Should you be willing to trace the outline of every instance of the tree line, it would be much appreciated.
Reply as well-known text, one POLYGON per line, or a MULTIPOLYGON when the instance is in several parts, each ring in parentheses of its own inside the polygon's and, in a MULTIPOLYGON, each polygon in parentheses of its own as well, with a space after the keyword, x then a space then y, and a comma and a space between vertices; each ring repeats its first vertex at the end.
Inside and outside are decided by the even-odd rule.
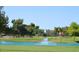
POLYGON ((4 7, 0 6, 0 35, 6 35, 19 36, 25 36, 23 35, 32 36, 39 35, 40 36, 44 35, 44 30, 43 29, 39 29, 39 26, 37 26, 33 23, 29 24, 31 25, 23 24, 23 19, 14 19, 10 22, 13 24, 12 27, 9 27, 8 25, 9 21, 9 17, 5 15, 5 12, 1 9, 4 7))
POLYGON ((2 10, 2 8, 4 7, 0 6, 0 36, 3 35, 7 35, 11 36, 9 35, 15 36, 19 36, 17 37, 22 36, 26 36, 24 35, 32 37, 33 36, 79 36, 79 24, 75 23, 77 22, 73 22, 69 25, 71 26, 61 27, 55 27, 54 29, 50 30, 49 29, 45 31, 47 32, 45 34, 44 29, 39 29, 41 28, 33 23, 31 23, 28 25, 23 23, 23 19, 17 18, 19 19, 14 19, 11 21, 12 25, 10 28, 8 24, 9 22, 9 17, 5 15, 5 11, 2 10))

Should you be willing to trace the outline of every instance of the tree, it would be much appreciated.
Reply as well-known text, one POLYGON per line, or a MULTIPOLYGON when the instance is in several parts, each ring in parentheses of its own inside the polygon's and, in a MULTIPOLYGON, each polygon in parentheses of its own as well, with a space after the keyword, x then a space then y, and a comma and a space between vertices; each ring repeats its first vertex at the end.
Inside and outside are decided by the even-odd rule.
POLYGON ((3 6, 0 6, 0 12, 2 10, 3 6))
POLYGON ((36 36, 34 35, 38 34, 39 30, 39 26, 37 26, 33 23, 31 23, 31 24, 27 26, 27 31, 28 31, 30 36, 36 36))
POLYGON ((61 35, 62 36, 67 36, 68 35, 67 31, 68 27, 67 26, 65 27, 56 27, 54 28, 54 32, 53 32, 55 36, 61 35))
POLYGON ((68 27, 67 31, 70 36, 79 36, 79 26, 76 22, 72 22, 70 26, 68 27))
POLYGON ((58 35, 63 32, 63 29, 60 27, 55 27, 54 30, 56 34, 57 35, 58 35))
POLYGON ((58 30, 57 26, 56 28, 55 26, 54 31, 55 35, 57 36, 59 31, 58 30))
POLYGON ((35 34, 39 34, 39 26, 36 26, 35 29, 35 34))
POLYGON ((44 34, 44 29, 39 29, 38 35, 41 36, 45 35, 44 34))
POLYGON ((19 28, 22 27, 23 23, 23 19, 16 19, 12 20, 13 25, 12 29, 14 34, 19 35, 20 33, 20 32, 19 28))
POLYGON ((68 26, 64 27, 62 27, 62 28, 64 35, 64 36, 68 36, 67 30, 68 28, 68 26))
POLYGON ((0 7, 0 33, 5 33, 7 28, 8 28, 8 20, 9 20, 8 16, 6 16, 4 11, 2 11, 2 8, 4 7, 0 7))

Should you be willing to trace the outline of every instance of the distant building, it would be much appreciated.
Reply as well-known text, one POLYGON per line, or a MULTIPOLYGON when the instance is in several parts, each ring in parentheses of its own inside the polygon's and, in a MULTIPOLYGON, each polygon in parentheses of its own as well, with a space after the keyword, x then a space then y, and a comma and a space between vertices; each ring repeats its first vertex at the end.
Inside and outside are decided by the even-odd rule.
POLYGON ((63 32, 59 32, 59 36, 64 36, 64 33, 63 32))

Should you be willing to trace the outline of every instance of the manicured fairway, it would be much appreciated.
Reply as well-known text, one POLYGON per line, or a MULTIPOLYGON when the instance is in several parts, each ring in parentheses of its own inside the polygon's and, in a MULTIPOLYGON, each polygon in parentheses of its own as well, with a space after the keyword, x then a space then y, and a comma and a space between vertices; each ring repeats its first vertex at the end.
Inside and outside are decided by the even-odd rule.
POLYGON ((79 47, 77 46, 70 46, 66 47, 62 46, 1 46, 0 44, 0 52, 79 52, 79 47))

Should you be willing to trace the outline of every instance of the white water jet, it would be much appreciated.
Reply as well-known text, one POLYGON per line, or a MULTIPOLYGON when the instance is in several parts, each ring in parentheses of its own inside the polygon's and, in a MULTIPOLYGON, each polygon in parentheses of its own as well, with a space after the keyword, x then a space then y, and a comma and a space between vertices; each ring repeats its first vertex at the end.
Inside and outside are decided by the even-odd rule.
POLYGON ((48 45, 49 41, 48 43, 48 38, 43 38, 45 39, 41 42, 39 43, 42 45, 48 45))

